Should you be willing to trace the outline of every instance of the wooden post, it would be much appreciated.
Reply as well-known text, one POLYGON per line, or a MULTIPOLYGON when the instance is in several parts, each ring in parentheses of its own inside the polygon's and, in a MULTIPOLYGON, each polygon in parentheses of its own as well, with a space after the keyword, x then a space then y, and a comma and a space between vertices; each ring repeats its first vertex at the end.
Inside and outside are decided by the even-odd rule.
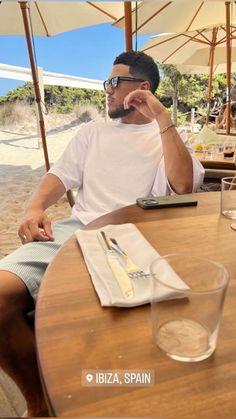
POLYGON ((206 125, 208 125, 209 121, 210 108, 210 104, 212 91, 212 85, 213 73, 213 69, 215 50, 216 43, 217 31, 219 29, 215 28, 213 29, 212 38, 210 52, 210 68, 208 84, 208 89, 207 108, 206 121, 206 125))
MULTIPOLYGON (((41 100, 41 109, 42 107, 42 103, 44 103, 44 90, 43 75, 43 71, 42 67, 37 67, 37 71, 39 87, 40 94, 41 100)), ((38 111, 38 107, 36 106, 37 125, 38 127, 38 148, 40 148, 43 146, 42 143, 40 128, 39 115, 38 111)))
POLYGON ((125 0, 124 5, 125 24, 125 43, 126 51, 129 51, 133 49, 132 44, 132 15, 131 2, 125 0))
POLYGON ((230 24, 230 2, 226 0, 225 4, 226 8, 226 37, 227 65, 227 77, 226 98, 226 134, 228 135, 230 134, 231 106, 231 92, 230 94, 231 86, 231 44, 230 37, 231 39, 230 33, 231 29, 230 24))
POLYGON ((36 67, 34 59, 32 44, 27 12, 28 6, 27 2, 19 2, 22 14, 25 32, 28 51, 31 69, 34 89, 39 118, 39 125, 42 142, 46 169, 48 171, 50 167, 48 156, 46 139, 45 130, 44 120, 41 105, 41 98, 38 79, 36 71, 36 67))

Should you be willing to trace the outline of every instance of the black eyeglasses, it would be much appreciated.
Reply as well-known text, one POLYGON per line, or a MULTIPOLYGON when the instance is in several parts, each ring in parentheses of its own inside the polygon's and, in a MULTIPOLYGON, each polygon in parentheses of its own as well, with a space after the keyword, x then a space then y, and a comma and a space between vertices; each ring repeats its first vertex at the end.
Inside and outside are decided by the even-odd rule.
POLYGON ((130 77, 116 76, 106 80, 103 83, 104 90, 106 90, 110 85, 112 88, 116 88, 121 81, 141 82, 146 81, 143 79, 136 78, 130 77))

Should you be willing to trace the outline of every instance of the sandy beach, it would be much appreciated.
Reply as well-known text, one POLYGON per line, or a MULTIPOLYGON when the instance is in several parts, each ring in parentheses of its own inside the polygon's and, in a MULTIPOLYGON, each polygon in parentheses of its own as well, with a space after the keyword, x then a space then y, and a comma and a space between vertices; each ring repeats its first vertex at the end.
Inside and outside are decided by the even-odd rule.
MULTIPOLYGON (((46 171, 45 167, 43 149, 38 147, 38 136, 35 129, 35 122, 33 126, 2 128, 0 131, 0 216, 0 259, 18 247, 20 243, 17 232, 19 223, 21 219, 26 203, 34 191, 36 186, 46 171)), ((47 141, 49 158, 51 166, 57 160, 74 134, 80 127, 68 118, 63 120, 58 117, 58 120, 52 117, 47 130, 47 141)), ((53 221, 70 215, 70 207, 66 197, 62 197, 57 204, 49 208, 47 212, 53 221)))

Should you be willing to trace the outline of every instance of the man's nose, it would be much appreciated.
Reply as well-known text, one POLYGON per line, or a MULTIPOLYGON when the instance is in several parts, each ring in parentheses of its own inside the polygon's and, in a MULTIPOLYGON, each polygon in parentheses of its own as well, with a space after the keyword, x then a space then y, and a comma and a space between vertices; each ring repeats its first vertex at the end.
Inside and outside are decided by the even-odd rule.
POLYGON ((114 90, 110 84, 105 90, 105 93, 109 95, 111 95, 112 94, 114 90))

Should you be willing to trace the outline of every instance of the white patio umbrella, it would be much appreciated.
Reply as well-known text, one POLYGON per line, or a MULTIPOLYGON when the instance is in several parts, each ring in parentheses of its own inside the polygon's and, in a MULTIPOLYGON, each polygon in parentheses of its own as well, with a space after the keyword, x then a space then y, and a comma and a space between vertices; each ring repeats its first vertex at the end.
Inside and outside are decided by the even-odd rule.
MULTIPOLYGON (((225 25, 220 25, 222 26, 211 28, 207 28, 195 31, 164 35, 159 35, 151 37, 141 49, 163 64, 171 64, 175 65, 180 64, 184 66, 200 66, 210 68, 210 65, 213 52, 214 54, 214 60, 213 65, 216 67, 226 63, 226 30, 225 25)), ((232 61, 235 61, 236 57, 236 25, 230 25, 230 38, 232 50, 232 61)))
MULTIPOLYGON (((227 69, 227 88, 226 92, 227 100, 227 111, 226 132, 230 133, 230 91, 231 59, 230 30, 230 22, 236 22, 236 8, 233 0, 155 0, 155 2, 143 1, 137 8, 137 14, 134 10, 132 13, 132 26, 138 34, 159 33, 177 33, 197 30, 208 27, 218 26, 222 24, 226 24, 226 37, 227 51, 226 55, 227 69)), ((124 16, 114 24, 119 27, 124 27, 124 16)))
MULTIPOLYGON (((234 4, 234 0, 159 0, 151 1, 147 0, 139 3, 137 9, 133 9, 132 14, 132 19, 133 35, 137 31, 139 35, 143 34, 166 33, 177 33, 195 30, 208 27, 218 26, 225 22, 226 16, 225 3, 234 4)), ((124 28, 125 17, 123 16, 113 24, 118 27, 124 28)), ((232 21, 236 21, 236 14, 235 7, 232 7, 232 11, 231 15, 232 21)))
MULTIPOLYGON (((144 51, 162 64, 170 64, 177 65, 178 70, 183 73, 200 73, 198 66, 202 72, 208 72, 209 76, 207 106, 207 118, 206 122, 208 123, 208 118, 210 106, 213 73, 226 73, 226 29, 224 25, 218 27, 208 28, 195 31, 181 33, 162 36, 154 36, 146 43, 142 49, 144 51)), ((230 25, 230 40, 232 49, 231 62, 236 63, 236 26, 230 25)))
MULTIPOLYGON (((95 2, 79 1, 75 2, 66 1, 62 2, 52 1, 32 1, 26 2, 21 0, 19 1, 0 1, 0 35, 25 35, 26 39, 31 69, 38 115, 41 138, 43 147, 46 170, 50 169, 47 147, 44 120, 41 105, 41 98, 35 61, 31 39, 32 35, 49 36, 86 26, 98 24, 106 22, 114 22, 120 15, 129 13, 131 22, 131 9, 130 5, 125 7, 123 2, 95 2)), ((67 194, 70 204, 73 205, 74 201, 70 190, 67 194)), ((127 36, 131 38, 130 24, 125 29, 130 32, 127 36)))
MULTIPOLYGON (((209 66, 189 65, 185 65, 177 64, 176 67, 182 74, 201 74, 205 73, 209 74, 210 70, 209 66)), ((226 63, 222 64, 213 65, 213 75, 216 74, 226 74, 226 63)), ((232 62, 231 65, 231 72, 234 73, 236 72, 236 62, 232 62)))
MULTIPOLYGON (((114 2, 108 1, 101 2, 97 1, 90 2, 88 1, 34 1, 30 0, 28 3, 35 36, 51 36, 78 28, 108 22, 113 22, 118 18, 124 14, 124 6, 123 1, 114 2)), ((2 0, 0 6, 0 35, 16 35, 25 34, 19 3, 26 3, 23 1, 6 1, 2 0)))

